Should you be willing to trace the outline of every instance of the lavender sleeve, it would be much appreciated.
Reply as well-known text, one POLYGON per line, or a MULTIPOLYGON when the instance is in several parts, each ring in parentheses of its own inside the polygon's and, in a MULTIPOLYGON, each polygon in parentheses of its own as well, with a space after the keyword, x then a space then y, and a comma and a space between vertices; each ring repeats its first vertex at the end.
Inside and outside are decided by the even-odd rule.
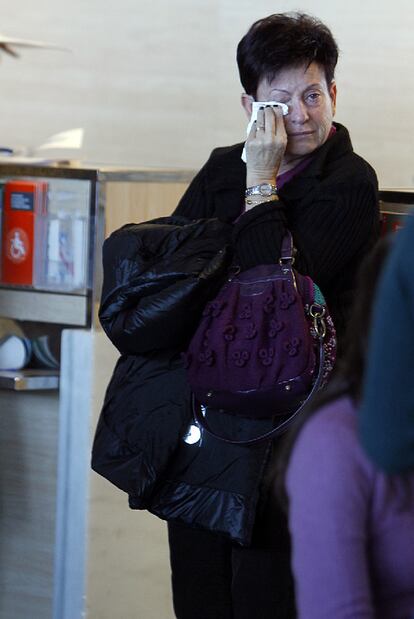
POLYGON ((364 466, 364 459, 359 457, 356 436, 356 418, 350 402, 344 399, 325 407, 307 422, 298 439, 291 457, 287 477, 287 488, 289 499, 289 526, 292 534, 293 554, 293 564, 299 619, 373 619, 375 615, 371 596, 369 572, 366 551, 366 526, 370 487, 370 471, 364 466))

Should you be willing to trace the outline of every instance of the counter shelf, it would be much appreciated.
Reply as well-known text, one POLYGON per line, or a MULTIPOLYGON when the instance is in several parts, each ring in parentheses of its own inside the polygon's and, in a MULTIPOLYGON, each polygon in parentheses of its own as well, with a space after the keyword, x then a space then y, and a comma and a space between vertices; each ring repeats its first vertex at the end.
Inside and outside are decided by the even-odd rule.
POLYGON ((59 387, 59 372, 55 370, 26 369, 17 371, 11 370, 8 371, 0 370, 0 389, 19 391, 57 390, 59 387))

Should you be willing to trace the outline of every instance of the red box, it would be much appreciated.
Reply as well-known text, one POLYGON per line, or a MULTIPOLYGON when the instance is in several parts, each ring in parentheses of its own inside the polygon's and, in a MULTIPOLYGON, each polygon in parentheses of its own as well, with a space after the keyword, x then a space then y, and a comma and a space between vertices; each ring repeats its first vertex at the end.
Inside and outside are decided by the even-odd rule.
POLYGON ((407 219, 410 215, 408 212, 404 213, 405 212, 398 213, 385 211, 381 213, 381 235, 384 236, 390 233, 394 233, 406 226, 407 219))
POLYGON ((3 197, 2 261, 2 283, 18 285, 34 285, 34 258, 36 238, 36 217, 45 215, 47 211, 47 201, 48 183, 43 181, 10 180, 5 183, 3 197))

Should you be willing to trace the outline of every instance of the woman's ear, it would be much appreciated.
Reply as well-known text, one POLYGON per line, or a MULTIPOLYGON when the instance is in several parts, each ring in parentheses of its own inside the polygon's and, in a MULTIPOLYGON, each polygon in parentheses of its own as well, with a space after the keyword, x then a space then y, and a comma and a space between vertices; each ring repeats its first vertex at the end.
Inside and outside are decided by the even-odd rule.
POLYGON ((254 97, 245 93, 242 93, 241 98, 241 104, 246 113, 248 119, 250 120, 251 115, 252 111, 252 104, 254 101, 254 97))
POLYGON ((332 103, 332 109, 333 115, 335 115, 336 109, 337 85, 336 87, 336 81, 332 81, 330 86, 329 88, 329 92, 332 103))

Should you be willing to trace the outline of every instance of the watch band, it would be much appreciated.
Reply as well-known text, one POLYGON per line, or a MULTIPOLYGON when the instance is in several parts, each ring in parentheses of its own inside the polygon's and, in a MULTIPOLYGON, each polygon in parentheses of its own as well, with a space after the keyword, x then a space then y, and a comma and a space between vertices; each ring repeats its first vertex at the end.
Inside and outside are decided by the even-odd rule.
POLYGON ((273 184, 269 183, 263 183, 247 188, 245 192, 245 197, 254 196, 259 196, 267 198, 272 196, 277 195, 277 186, 273 184))

